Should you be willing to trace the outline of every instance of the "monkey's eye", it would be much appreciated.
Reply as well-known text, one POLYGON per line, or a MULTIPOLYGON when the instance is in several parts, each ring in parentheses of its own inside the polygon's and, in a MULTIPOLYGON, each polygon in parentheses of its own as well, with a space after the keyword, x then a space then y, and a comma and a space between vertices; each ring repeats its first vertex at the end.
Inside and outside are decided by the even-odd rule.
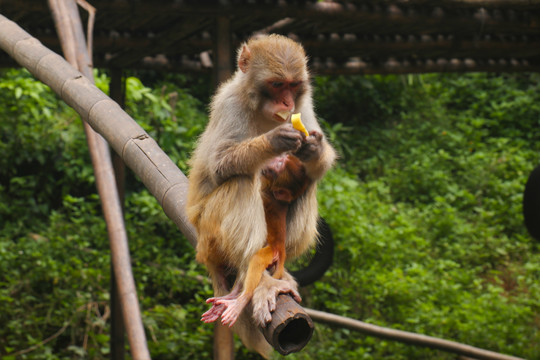
POLYGON ((278 89, 276 88, 280 88, 285 84, 282 82, 273 81, 272 83, 271 81, 271 85, 272 87, 278 89))
POLYGON ((302 82, 292 82, 291 84, 290 82, 290 87, 293 88, 293 89, 298 87, 301 83, 302 82))

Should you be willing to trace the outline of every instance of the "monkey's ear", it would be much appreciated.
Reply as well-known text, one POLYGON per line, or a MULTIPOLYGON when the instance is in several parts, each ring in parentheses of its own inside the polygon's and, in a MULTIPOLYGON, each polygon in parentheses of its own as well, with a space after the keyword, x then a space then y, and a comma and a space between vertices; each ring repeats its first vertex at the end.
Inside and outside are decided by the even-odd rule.
POLYGON ((244 45, 241 53, 238 59, 238 66, 242 72, 246 73, 248 69, 251 58, 251 53, 247 45, 244 45))

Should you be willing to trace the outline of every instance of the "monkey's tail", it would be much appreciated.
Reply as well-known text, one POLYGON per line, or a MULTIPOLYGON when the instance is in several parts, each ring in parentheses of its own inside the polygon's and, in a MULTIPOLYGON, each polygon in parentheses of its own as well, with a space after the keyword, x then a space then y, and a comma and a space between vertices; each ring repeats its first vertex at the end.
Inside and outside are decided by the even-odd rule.
POLYGON ((233 332, 237 334, 246 347, 257 352, 266 359, 270 358, 273 348, 266 340, 260 328, 256 324, 251 315, 253 312, 250 304, 241 313, 233 327, 233 332))

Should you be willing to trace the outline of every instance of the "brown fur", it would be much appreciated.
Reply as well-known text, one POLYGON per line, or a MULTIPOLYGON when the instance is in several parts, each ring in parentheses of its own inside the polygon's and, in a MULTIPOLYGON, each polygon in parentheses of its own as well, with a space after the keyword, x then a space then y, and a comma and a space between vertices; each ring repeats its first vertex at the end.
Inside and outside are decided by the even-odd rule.
MULTIPOLYGON (((267 246, 258 252, 264 254, 257 260, 261 265, 266 265, 263 270, 269 266, 276 262, 273 277, 281 279, 285 271, 284 266, 286 258, 286 250, 285 246, 287 231, 287 214, 291 203, 304 193, 310 182, 305 173, 305 169, 301 161, 296 157, 290 154, 274 159, 268 167, 263 170, 262 183, 262 192, 265 215, 267 230, 267 246), (264 252, 268 247, 271 251, 264 252)), ((257 285, 261 277, 257 277, 257 285)), ((250 274, 248 269, 248 279, 250 274)))
MULTIPOLYGON (((203 315, 202 320, 209 323, 220 317, 224 325, 232 326, 236 321, 243 310, 251 299, 266 269, 273 269, 273 278, 282 279, 285 271, 284 265, 286 258, 285 246, 287 229, 287 215, 290 204, 303 194, 309 184, 309 180, 306 175, 304 166, 298 158, 292 155, 288 155, 275 157, 262 171, 262 194, 267 230, 267 245, 256 252, 250 260, 241 291, 239 282, 228 295, 210 298, 207 302, 212 303, 212 308, 203 315)), ((287 279, 280 287, 280 292, 290 293, 296 301, 300 302, 301 298, 296 289, 296 283, 291 284, 287 279)), ((261 324, 271 320, 269 312, 261 324)))
MULTIPOLYGON (((237 273, 236 290, 242 289, 251 258, 266 245, 267 231, 261 188, 260 172, 267 161, 288 151, 311 155, 301 157, 310 184, 302 195, 289 206, 286 222, 287 233, 285 245, 288 258, 295 258, 314 245, 316 237, 317 210, 316 183, 331 166, 335 158, 335 152, 322 135, 313 110, 310 87, 304 52, 300 45, 282 36, 272 35, 251 40, 240 47, 238 59, 239 69, 228 82, 224 83, 218 90, 212 101, 209 125, 201 137, 191 160, 190 182, 187 207, 188 216, 198 231, 197 260, 206 265, 214 284, 214 296, 225 296, 230 290, 224 280, 229 271, 237 273), (306 128, 314 134, 307 139, 289 125, 279 123, 273 116, 285 106, 276 98, 271 99, 263 95, 268 79, 282 79, 287 82, 300 81, 302 86, 290 93, 295 102, 291 110, 302 113, 302 118, 306 128), (268 109, 276 109, 271 114, 268 109)), ((296 288, 294 280, 285 272, 284 279, 279 284, 264 275, 251 301, 253 312, 244 311, 234 328, 246 345, 268 355, 269 346, 255 326, 268 319, 271 310, 267 304, 279 289, 296 288)))

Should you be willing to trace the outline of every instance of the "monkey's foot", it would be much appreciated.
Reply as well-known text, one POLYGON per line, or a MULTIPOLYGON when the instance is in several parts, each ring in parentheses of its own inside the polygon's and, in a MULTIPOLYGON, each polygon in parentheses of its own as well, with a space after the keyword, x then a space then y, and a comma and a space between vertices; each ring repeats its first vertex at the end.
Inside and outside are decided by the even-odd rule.
POLYGON ((220 300, 229 300, 237 298, 237 292, 234 291, 229 294, 221 297, 213 297, 206 300, 206 303, 212 304, 212 307, 206 312, 202 315, 201 320, 206 323, 210 323, 216 321, 222 314, 227 308, 225 304, 216 303, 220 300))
POLYGON ((210 303, 215 304, 217 300, 227 300, 234 299, 238 297, 238 292, 236 291, 232 291, 232 292, 228 294, 223 296, 217 297, 208 298, 206 301, 207 305, 208 304, 210 303))
POLYGON ((226 309, 225 305, 221 305, 213 304, 213 306, 207 311, 202 315, 201 320, 202 321, 206 323, 210 323, 216 321, 226 309))
POLYGON ((226 298, 216 300, 215 305, 223 306, 227 309, 221 314, 221 321, 223 325, 228 325, 229 327, 233 326, 237 319, 240 314, 246 305, 248 301, 247 297, 240 296, 235 298, 229 299, 224 299, 226 298))
POLYGON ((277 296, 280 294, 290 294, 296 302, 301 302, 301 298, 297 290, 297 285, 295 280, 286 271, 282 279, 276 279, 270 276, 265 272, 256 290, 252 299, 253 309, 253 317, 257 324, 264 327, 265 325, 271 321, 272 317, 271 313, 276 309, 277 296))

